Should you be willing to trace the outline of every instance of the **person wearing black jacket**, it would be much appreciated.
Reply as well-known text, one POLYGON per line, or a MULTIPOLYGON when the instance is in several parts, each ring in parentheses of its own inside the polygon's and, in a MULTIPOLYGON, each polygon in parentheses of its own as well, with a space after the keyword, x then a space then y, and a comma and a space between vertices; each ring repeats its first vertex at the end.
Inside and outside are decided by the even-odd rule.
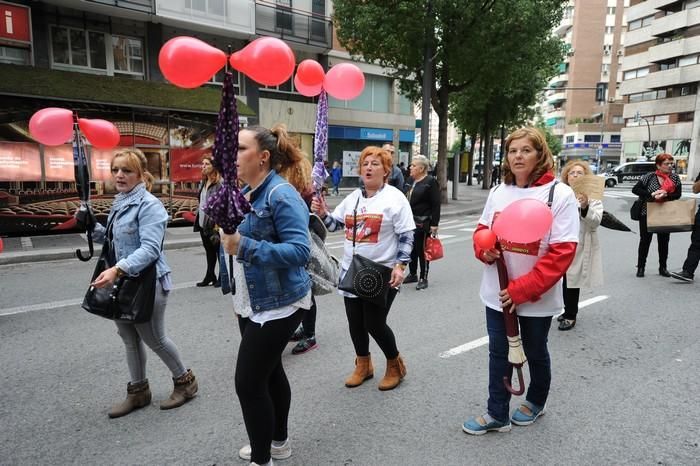
MULTIPOLYGON (((640 240, 638 248, 637 277, 644 277, 645 266, 653 234, 647 231, 647 202, 663 202, 680 199, 682 187, 679 176, 672 172, 674 162, 671 154, 663 153, 656 156, 655 162, 657 171, 643 175, 633 188, 632 192, 637 195, 642 202, 641 216, 639 221, 640 227, 640 240)), ((665 277, 671 276, 667 269, 668 247, 670 239, 670 233, 657 233, 657 237, 659 261, 659 274, 665 277)))
MULTIPOLYGON (((697 268, 700 261, 700 208, 696 212, 694 224, 691 236, 691 243, 688 249, 687 255, 682 268, 679 272, 670 272, 671 277, 689 283, 694 281, 694 273, 697 268)), ((692 189, 695 194, 700 193, 700 173, 696 176, 692 189)))
POLYGON ((425 260, 424 252, 425 242, 427 235, 436 235, 440 218, 440 191, 437 181, 427 173, 430 167, 428 159, 422 155, 416 155, 409 166, 410 176, 413 181, 407 195, 412 211, 416 225, 413 248, 411 255, 411 261, 409 265, 409 274, 403 283, 411 283, 418 282, 416 289, 421 290, 428 287, 428 278, 429 262, 425 260), (419 262, 420 264, 420 276, 417 275, 419 262))
POLYGON ((219 236, 215 229, 215 224, 213 220, 202 211, 207 199, 221 187, 221 177, 218 171, 213 167, 211 154, 206 154, 202 161, 202 181, 200 185, 198 196, 199 204, 193 230, 200 233, 203 246, 205 250, 207 265, 206 273, 204 279, 196 284, 199 288, 211 285, 219 288, 220 282, 215 275, 215 268, 217 263, 219 247, 219 236))

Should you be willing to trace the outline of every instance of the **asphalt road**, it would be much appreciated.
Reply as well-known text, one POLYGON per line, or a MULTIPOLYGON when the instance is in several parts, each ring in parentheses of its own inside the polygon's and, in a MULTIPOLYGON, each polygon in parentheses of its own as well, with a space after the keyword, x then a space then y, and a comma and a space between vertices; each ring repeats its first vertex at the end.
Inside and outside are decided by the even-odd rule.
MULTIPOLYGON (((645 279, 635 278, 637 235, 600 229, 605 261, 605 285, 599 289, 582 291, 583 307, 575 330, 560 333, 553 324, 549 339, 553 362, 553 381, 546 415, 529 427, 514 427, 512 432, 474 437, 462 433, 461 424, 468 416, 484 413, 487 393, 487 354, 483 308, 477 296, 482 267, 471 255, 471 233, 478 216, 448 219, 441 227, 447 257, 431 265, 430 286, 425 292, 406 285, 391 310, 390 321, 409 372, 403 384, 395 391, 381 392, 375 387, 386 365, 377 346, 372 346, 377 376, 357 389, 345 389, 343 381, 353 368, 353 353, 340 296, 320 296, 317 328, 318 350, 292 357, 290 344, 283 358, 293 391, 290 427, 293 457, 275 464, 304 465, 628 464, 700 464, 700 406, 697 394, 700 363, 699 284, 683 284, 657 275, 656 241, 652 245, 645 279)), ((204 250, 192 248, 167 252, 176 285, 168 304, 167 329, 201 382, 199 396, 179 410, 160 411, 156 403, 169 395, 172 384, 165 366, 150 352, 148 371, 155 400, 151 406, 114 421, 106 417, 110 404, 123 398, 128 378, 122 344, 112 323, 81 311, 78 304, 94 264, 72 260, 0 266, 0 362, 4 370, 0 423, 0 464, 245 464, 236 454, 247 439, 232 381, 239 336, 229 299, 213 288, 194 288, 204 271, 204 250)), ((624 189, 607 191, 605 207, 625 221, 631 198, 624 189)), ((669 268, 679 269, 689 242, 689 233, 672 234, 669 268)), ((334 233, 328 243, 340 254, 340 238, 334 233)))

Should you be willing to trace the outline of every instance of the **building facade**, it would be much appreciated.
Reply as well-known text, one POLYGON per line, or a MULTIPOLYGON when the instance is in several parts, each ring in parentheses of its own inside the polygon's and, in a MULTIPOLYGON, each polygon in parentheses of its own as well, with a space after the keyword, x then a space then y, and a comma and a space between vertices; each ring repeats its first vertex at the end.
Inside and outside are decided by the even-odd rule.
MULTIPOLYGON (((197 205, 196 197, 202 155, 212 150, 214 127, 219 108, 224 69, 198 89, 186 90, 167 84, 158 67, 158 52, 165 42, 176 36, 194 36, 221 50, 239 50, 256 37, 269 36, 281 38, 293 49, 297 62, 313 58, 326 68, 352 58, 335 42, 332 21, 332 0, 290 0, 264 1, 242 0, 50 0, 44 1, 0 0, 0 101, 0 234, 17 234, 49 230, 71 216, 78 203, 70 144, 50 149, 34 141, 28 131, 28 120, 35 111, 47 107, 63 107, 76 111, 81 117, 106 119, 116 124, 121 134, 120 146, 138 147, 146 153, 149 169, 156 178, 155 194, 164 202, 174 224, 182 221, 197 205)), ((403 151, 410 150, 415 122, 409 102, 398 93, 393 82, 379 66, 358 63, 365 73, 367 86, 361 96, 350 102, 330 100, 329 122, 331 126, 329 160, 342 160, 345 152, 354 152, 371 143, 395 142, 403 151)), ((278 86, 263 86, 233 70, 241 124, 260 124, 268 127, 283 122, 300 147, 311 157, 318 99, 306 97, 295 91, 292 79, 278 86)), ((113 192, 107 163, 113 152, 87 149, 91 170, 94 205, 100 220, 108 213, 113 192)), ((348 182, 356 186, 356 181, 348 168, 348 182)))
POLYGON ((618 89, 621 80, 620 65, 622 59, 625 30, 624 9, 628 0, 570 0, 561 23, 554 31, 566 44, 567 51, 564 62, 560 64, 558 74, 551 79, 545 92, 541 108, 546 125, 562 140, 563 149, 559 156, 562 163, 570 159, 587 159, 594 168, 604 169, 619 163, 621 146, 622 104, 618 89))
POLYGON ((625 55, 622 66, 623 78, 620 91, 625 101, 624 112, 625 126, 622 130, 623 151, 620 161, 630 161, 642 158, 651 158, 661 152, 671 153, 676 161, 676 170, 682 177, 695 176, 700 168, 700 152, 698 146, 698 123, 700 116, 700 102, 697 97, 697 90, 700 79, 700 0, 651 0, 647 1, 631 0, 626 12, 628 27, 625 55))

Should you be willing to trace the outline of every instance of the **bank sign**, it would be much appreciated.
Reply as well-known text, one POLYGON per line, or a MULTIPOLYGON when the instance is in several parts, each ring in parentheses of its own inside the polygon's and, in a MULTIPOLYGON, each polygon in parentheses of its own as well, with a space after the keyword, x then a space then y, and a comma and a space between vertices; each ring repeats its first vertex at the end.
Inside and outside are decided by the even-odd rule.
POLYGON ((385 142, 393 140, 393 135, 391 129, 378 129, 364 128, 360 128, 360 139, 364 140, 381 141, 385 142))

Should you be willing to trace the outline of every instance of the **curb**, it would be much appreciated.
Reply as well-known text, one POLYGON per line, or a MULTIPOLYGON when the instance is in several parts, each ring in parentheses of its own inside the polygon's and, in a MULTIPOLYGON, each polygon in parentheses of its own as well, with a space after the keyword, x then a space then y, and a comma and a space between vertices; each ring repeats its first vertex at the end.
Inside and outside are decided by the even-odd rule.
MULTIPOLYGON (((41 249, 29 251, 7 252, 0 254, 0 265, 7 265, 50 261, 70 259, 76 258, 75 251, 76 248, 63 248, 41 249)), ((164 244, 164 250, 175 250, 201 246, 201 239, 198 238, 194 239, 175 239, 167 240, 164 244)), ((444 212, 440 218, 445 218, 466 215, 480 214, 484 210, 482 206, 476 207, 444 212)), ((99 256, 100 247, 96 247, 95 253, 95 257, 99 256)))

